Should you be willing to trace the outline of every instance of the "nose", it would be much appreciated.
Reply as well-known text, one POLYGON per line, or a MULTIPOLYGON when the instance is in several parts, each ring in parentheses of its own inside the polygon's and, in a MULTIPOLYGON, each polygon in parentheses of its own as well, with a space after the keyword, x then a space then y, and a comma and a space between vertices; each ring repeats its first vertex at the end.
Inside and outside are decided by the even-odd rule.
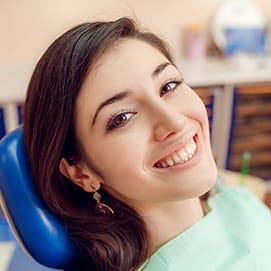
POLYGON ((155 140, 160 141, 162 141, 170 137, 179 133, 183 130, 186 120, 187 122, 187 117, 175 108, 170 107, 170 105, 165 104, 162 106, 156 107, 156 111, 154 113, 155 118, 154 129, 154 136, 155 140))

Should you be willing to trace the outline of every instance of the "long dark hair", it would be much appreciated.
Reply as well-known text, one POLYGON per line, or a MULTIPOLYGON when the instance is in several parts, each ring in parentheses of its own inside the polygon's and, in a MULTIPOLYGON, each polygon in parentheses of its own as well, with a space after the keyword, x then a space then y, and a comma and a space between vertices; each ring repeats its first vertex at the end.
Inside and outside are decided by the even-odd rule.
POLYGON ((71 236, 81 251, 80 266, 79 270, 117 270, 121 271, 136 270, 150 255, 150 241, 146 226, 140 214, 102 189, 103 202, 107 203, 116 212, 114 217, 97 216, 94 212, 95 202, 90 195, 66 179, 59 171, 59 161, 63 157, 75 163, 83 158, 74 129, 75 103, 82 84, 96 62, 104 53, 121 39, 128 38, 145 41, 163 53, 168 60, 172 62, 172 57, 165 42, 150 32, 140 30, 134 20, 124 17, 115 21, 86 23, 76 26, 65 33, 53 42, 41 58, 34 71, 30 81, 24 108, 24 138, 31 171, 38 190, 46 204, 63 220, 71 236))

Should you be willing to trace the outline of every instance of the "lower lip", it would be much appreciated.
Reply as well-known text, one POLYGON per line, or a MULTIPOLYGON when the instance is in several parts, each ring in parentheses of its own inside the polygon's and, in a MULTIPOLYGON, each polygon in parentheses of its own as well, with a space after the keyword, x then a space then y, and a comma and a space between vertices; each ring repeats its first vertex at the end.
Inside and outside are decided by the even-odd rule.
POLYGON ((197 164, 201 158, 201 150, 199 142, 198 136, 196 136, 193 138, 197 146, 196 151, 193 157, 186 162, 174 165, 174 166, 163 168, 157 168, 155 169, 162 170, 168 170, 181 169, 185 169, 190 168, 197 164))

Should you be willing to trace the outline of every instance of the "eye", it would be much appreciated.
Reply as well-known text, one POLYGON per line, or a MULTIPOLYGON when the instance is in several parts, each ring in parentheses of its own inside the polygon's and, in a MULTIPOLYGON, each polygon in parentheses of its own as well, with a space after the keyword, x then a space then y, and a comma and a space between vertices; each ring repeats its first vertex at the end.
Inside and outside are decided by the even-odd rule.
POLYGON ((178 80, 173 80, 168 82, 164 85, 163 85, 160 91, 160 97, 161 97, 168 93, 168 92, 172 92, 173 91, 180 85, 182 81, 178 80))
POLYGON ((117 113, 111 117, 106 126, 106 130, 110 130, 124 126, 136 113, 134 112, 123 112, 121 113, 117 113))

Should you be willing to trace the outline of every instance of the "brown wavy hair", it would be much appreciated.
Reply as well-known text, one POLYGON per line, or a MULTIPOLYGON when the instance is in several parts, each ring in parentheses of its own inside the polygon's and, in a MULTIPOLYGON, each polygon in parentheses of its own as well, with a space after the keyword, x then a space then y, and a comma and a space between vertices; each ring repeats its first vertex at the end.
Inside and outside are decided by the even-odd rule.
POLYGON ((59 171, 59 164, 62 157, 74 163, 84 158, 82 150, 75 134, 74 125, 75 103, 83 82, 99 59, 121 39, 127 38, 141 40, 151 45, 162 53, 169 61, 173 62, 167 44, 157 36, 147 31, 141 30, 136 22, 129 18, 124 17, 114 21, 83 23, 69 30, 54 41, 43 55, 37 64, 29 84, 24 109, 24 138, 31 171, 37 188, 43 199, 50 209, 63 220, 71 237, 77 245, 81 256, 78 262, 78 270, 126 271, 135 270, 150 256, 150 243, 148 231, 142 217, 132 208, 111 195, 103 189, 100 190, 104 202, 114 209, 115 213, 114 217, 97 216, 94 211, 95 202, 90 195, 66 179, 59 171))

